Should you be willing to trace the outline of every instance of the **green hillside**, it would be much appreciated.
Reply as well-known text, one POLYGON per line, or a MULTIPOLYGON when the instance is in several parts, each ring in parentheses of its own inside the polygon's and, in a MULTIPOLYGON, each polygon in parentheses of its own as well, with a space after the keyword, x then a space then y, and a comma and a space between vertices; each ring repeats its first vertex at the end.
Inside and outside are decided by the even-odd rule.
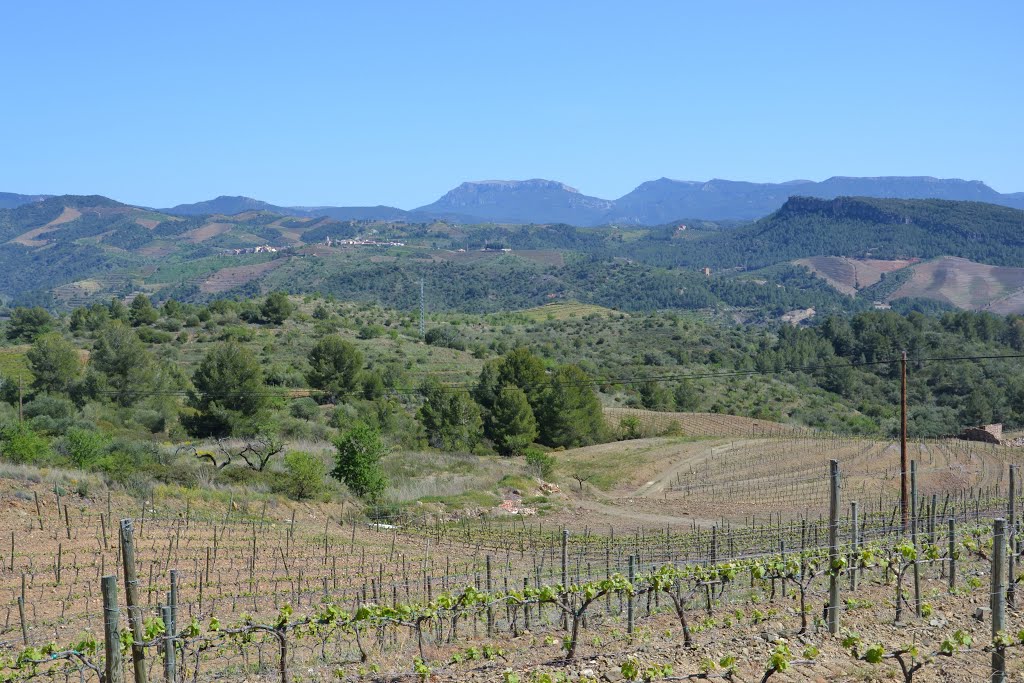
MULTIPOLYGON (((634 311, 666 309, 743 312, 744 319, 773 319, 792 309, 814 308, 818 313, 862 311, 871 301, 839 293, 805 269, 788 264, 795 259, 819 256, 889 259, 953 256, 997 266, 1024 265, 1024 211, 973 202, 847 198, 832 200, 793 198, 774 215, 739 228, 692 220, 684 231, 677 223, 657 228, 578 228, 566 225, 514 225, 357 221, 283 215, 255 210, 232 215, 172 216, 94 196, 63 196, 0 211, 0 299, 7 303, 37 304, 56 309, 145 292, 159 301, 170 298, 197 303, 224 296, 245 297, 280 289, 295 293, 322 293, 411 311, 419 306, 419 282, 424 281, 431 309, 494 312, 568 301, 634 311)), ((996 291, 1004 311, 1017 311, 1018 299, 996 291)), ((937 288, 920 287, 906 291, 928 294, 937 288)))
POLYGON ((908 200, 857 198, 841 198, 833 200, 794 197, 772 215, 714 240, 708 240, 701 245, 708 260, 723 266, 758 267, 804 257, 822 255, 883 259, 930 258, 943 255, 960 257, 995 265, 1024 266, 1024 211, 990 204, 939 200, 908 200))

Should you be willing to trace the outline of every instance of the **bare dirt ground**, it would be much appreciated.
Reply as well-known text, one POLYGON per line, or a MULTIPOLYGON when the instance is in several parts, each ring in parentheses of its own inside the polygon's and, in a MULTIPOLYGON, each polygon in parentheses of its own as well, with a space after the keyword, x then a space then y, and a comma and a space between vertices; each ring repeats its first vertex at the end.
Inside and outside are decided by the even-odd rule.
POLYGON ((65 207, 61 215, 56 218, 45 225, 26 232, 12 239, 11 242, 30 247, 37 247, 47 245, 47 240, 38 240, 36 238, 57 226, 75 220, 81 216, 81 212, 76 209, 69 207, 65 207))
MULTIPOLYGON (((597 445, 557 454, 566 508, 555 517, 575 529, 580 520, 599 526, 711 525, 725 521, 741 525, 759 517, 814 518, 827 512, 829 460, 837 459, 842 470, 842 498, 860 501, 862 511, 885 515, 899 492, 899 452, 896 444, 884 441, 786 436, 769 438, 729 438, 695 439, 659 437, 597 445), (582 485, 572 477, 584 477, 582 485)), ((919 491, 951 509, 961 492, 998 486, 1007 463, 1024 463, 1024 449, 1005 448, 954 440, 912 443, 909 456, 917 462, 919 491)))
MULTIPOLYGON (((510 519, 511 527, 494 526, 486 520, 464 520, 435 533, 434 525, 395 527, 369 524, 350 504, 298 504, 217 492, 156 491, 144 502, 115 491, 108 502, 103 485, 66 475, 25 470, 0 479, 0 620, 0 652, 17 652, 22 640, 18 602, 24 580, 26 632, 30 643, 72 642, 84 632, 98 633, 101 610, 97 585, 101 575, 119 573, 114 519, 135 518, 140 588, 149 615, 167 592, 170 568, 181 572, 181 618, 194 616, 204 623, 214 614, 229 624, 247 613, 257 620, 272 620, 281 604, 292 604, 297 615, 315 611, 326 595, 350 609, 360 602, 420 600, 431 576, 433 595, 482 582, 486 556, 492 557, 497 586, 512 585, 542 569, 547 581, 556 580, 557 550, 553 547, 495 549, 491 542, 527 520, 510 519)), ((558 453, 561 492, 550 496, 563 509, 528 521, 551 532, 563 526, 602 537, 611 526, 619 540, 638 529, 683 531, 728 520, 739 529, 751 516, 818 514, 828 459, 838 459, 844 473, 843 503, 888 494, 898 485, 892 471, 898 454, 890 443, 860 440, 789 438, 690 439, 663 437, 607 444, 558 453), (583 464, 610 478, 578 484, 567 475, 583 464)), ((561 661, 562 630, 552 607, 533 617, 530 629, 500 608, 498 634, 488 639, 484 614, 464 619, 455 643, 430 632, 423 649, 435 681, 504 681, 507 668, 523 683, 542 681, 541 673, 563 674, 573 681, 619 681, 622 663, 633 656, 643 664, 672 665, 675 677, 697 673, 707 658, 737 657, 737 681, 758 681, 778 638, 786 638, 797 660, 811 643, 821 654, 772 677, 772 681, 898 681, 892 660, 878 666, 856 661, 834 639, 812 624, 810 634, 796 635, 800 620, 792 584, 786 594, 741 573, 713 603, 710 617, 700 594, 686 604, 697 647, 686 649, 668 600, 637 600, 637 631, 628 637, 619 596, 599 600, 589 614, 576 662, 561 661)), ((974 609, 987 605, 988 560, 964 558, 959 567, 961 593, 949 594, 940 564, 923 567, 922 594, 933 613, 894 626, 893 590, 878 569, 867 572, 857 593, 843 592, 842 628, 859 632, 866 643, 881 642, 887 650, 914 643, 927 655, 956 629, 972 634, 976 648, 925 666, 914 681, 986 681, 989 655, 978 648, 988 642, 989 623, 972 619, 974 609)), ((415 637, 401 628, 371 648, 369 662, 359 663, 352 636, 343 636, 324 650, 307 641, 293 649, 293 673, 303 680, 414 680, 415 637)), ((1020 451, 959 442, 913 444, 924 494, 962 487, 999 487, 1006 463, 1020 461, 1020 451)), ((226 680, 275 680, 274 649, 270 647, 259 656, 226 653, 224 661, 209 660, 206 671, 226 680)), ((585 577, 603 576, 602 556, 580 555, 572 571, 585 577)), ((821 575, 811 587, 809 603, 815 616, 826 598, 826 578, 821 575)), ((1009 656, 1013 680, 1024 680, 1024 651, 1009 656)), ((1024 625, 1017 611, 1009 613, 1008 630, 1013 634, 1024 625)))
POLYGON ((916 265, 911 279, 891 295, 890 299, 905 297, 922 297, 940 300, 970 310, 991 309, 1001 313, 1018 313, 1024 311, 1017 293, 1024 285, 1024 269, 1019 268, 991 266, 956 257, 944 257, 916 265))
POLYGON ((234 224, 219 222, 209 222, 193 230, 184 233, 183 237, 194 243, 200 243, 206 240, 224 233, 230 230, 234 224))
POLYGON ((805 266, 832 286, 844 294, 853 295, 859 290, 875 284, 881 280, 883 274, 895 271, 913 264, 915 260, 896 260, 854 259, 845 257, 825 256, 818 256, 797 260, 792 263, 805 266))
POLYGON ((245 284, 286 263, 286 259, 276 259, 270 261, 249 265, 230 267, 219 270, 204 280, 200 285, 200 290, 205 293, 212 294, 225 292, 235 287, 245 284))

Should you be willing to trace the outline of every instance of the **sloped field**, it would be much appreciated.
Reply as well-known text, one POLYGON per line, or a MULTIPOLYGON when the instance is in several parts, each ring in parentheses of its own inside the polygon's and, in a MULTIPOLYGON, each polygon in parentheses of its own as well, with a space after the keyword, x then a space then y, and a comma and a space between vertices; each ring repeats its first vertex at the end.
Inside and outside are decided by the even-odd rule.
POLYGON ((61 215, 56 218, 45 225, 28 231, 10 241, 24 246, 33 247, 43 246, 47 243, 46 240, 39 240, 38 237, 47 232, 62 224, 74 221, 82 215, 79 210, 69 207, 65 207, 61 215))
POLYGON ((621 426, 623 418, 635 418, 639 421, 640 433, 645 436, 653 436, 668 433, 685 436, 714 437, 718 436, 733 437, 752 437, 789 434, 811 433, 807 428, 770 421, 732 415, 713 413, 679 412, 660 412, 629 408, 609 408, 604 409, 605 417, 610 426, 617 429, 621 426))
POLYGON ((200 285, 200 289, 203 293, 212 294, 225 292, 254 280, 284 264, 287 259, 277 259, 260 263, 233 267, 223 268, 204 280, 200 285))
POLYGON ((1024 313, 1024 299, 1017 290, 1024 288, 1024 268, 1002 267, 987 265, 956 257, 943 257, 914 266, 912 278, 890 296, 892 300, 904 297, 918 297, 939 300, 964 309, 975 310, 989 309, 1001 313, 1024 313))
POLYGON ((896 260, 858 259, 830 256, 815 256, 794 261, 794 264, 807 267, 817 276, 823 279, 840 292, 851 295, 880 281, 883 274, 899 270, 912 264, 913 260, 896 260))
POLYGON ((581 318, 591 314, 602 315, 610 315, 618 312, 611 309, 596 305, 568 301, 559 303, 554 303, 523 310, 518 312, 538 322, 550 319, 561 320, 572 318, 581 318))

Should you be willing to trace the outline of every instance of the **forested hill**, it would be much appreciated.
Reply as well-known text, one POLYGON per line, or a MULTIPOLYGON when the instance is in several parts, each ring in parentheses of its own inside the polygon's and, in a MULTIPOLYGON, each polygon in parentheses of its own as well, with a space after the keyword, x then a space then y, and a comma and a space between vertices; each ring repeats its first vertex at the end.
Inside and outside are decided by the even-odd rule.
POLYGON ((845 197, 829 200, 793 196, 775 213, 754 223, 695 244, 688 260, 701 259, 720 267, 758 268, 803 257, 821 255, 891 259, 957 256, 994 265, 1024 266, 1024 211, 985 203, 930 199, 916 200, 845 197))

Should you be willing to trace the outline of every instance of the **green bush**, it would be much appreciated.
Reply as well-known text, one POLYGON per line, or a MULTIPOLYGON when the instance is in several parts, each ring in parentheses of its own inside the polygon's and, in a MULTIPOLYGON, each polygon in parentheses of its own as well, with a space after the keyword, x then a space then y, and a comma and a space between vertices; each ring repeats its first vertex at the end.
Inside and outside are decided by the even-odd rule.
POLYGON ((32 464, 45 464, 51 462, 54 455, 49 442, 45 437, 37 433, 26 424, 14 424, 0 429, 0 453, 7 459, 17 463, 32 464))
POLYGON ((285 473, 281 481, 281 490, 290 498, 297 500, 302 500, 321 497, 325 490, 325 479, 327 475, 327 467, 320 458, 307 452, 296 451, 287 454, 284 461, 285 473))
POLYGON ((161 344, 170 342, 174 337, 170 333, 161 331, 147 327, 140 327, 137 331, 138 337, 144 342, 154 344, 161 344))
POLYGON ((47 416, 55 420, 63 420, 72 417, 75 413, 75 406, 70 400, 54 396, 42 395, 24 404, 23 411, 25 418, 33 418, 42 415, 47 416))
POLYGON ((309 397, 302 397, 292 402, 289 411, 292 416, 299 419, 308 420, 314 420, 319 414, 319 407, 316 401, 309 397))
POLYGON ((642 437, 641 423, 638 417, 634 416, 625 416, 620 421, 620 427, 621 439, 626 440, 638 439, 642 437))
POLYGON ((529 468, 539 477, 543 479, 549 478, 553 472, 556 461, 554 456, 535 448, 527 448, 525 454, 525 460, 529 468))
POLYGON ((374 324, 370 325, 367 325, 360 328, 358 333, 358 337, 365 340, 378 338, 385 333, 385 329, 380 324, 374 324))
POLYGON ((67 433, 57 444, 57 450, 67 457, 76 467, 90 468, 104 456, 109 440, 99 432, 73 427, 67 433))
POLYGON ((387 480, 381 468, 380 461, 388 451, 381 439, 378 431, 364 424, 357 424, 340 436, 335 442, 337 453, 336 466, 331 475, 347 485, 356 495, 371 501, 378 501, 387 486, 387 480))

